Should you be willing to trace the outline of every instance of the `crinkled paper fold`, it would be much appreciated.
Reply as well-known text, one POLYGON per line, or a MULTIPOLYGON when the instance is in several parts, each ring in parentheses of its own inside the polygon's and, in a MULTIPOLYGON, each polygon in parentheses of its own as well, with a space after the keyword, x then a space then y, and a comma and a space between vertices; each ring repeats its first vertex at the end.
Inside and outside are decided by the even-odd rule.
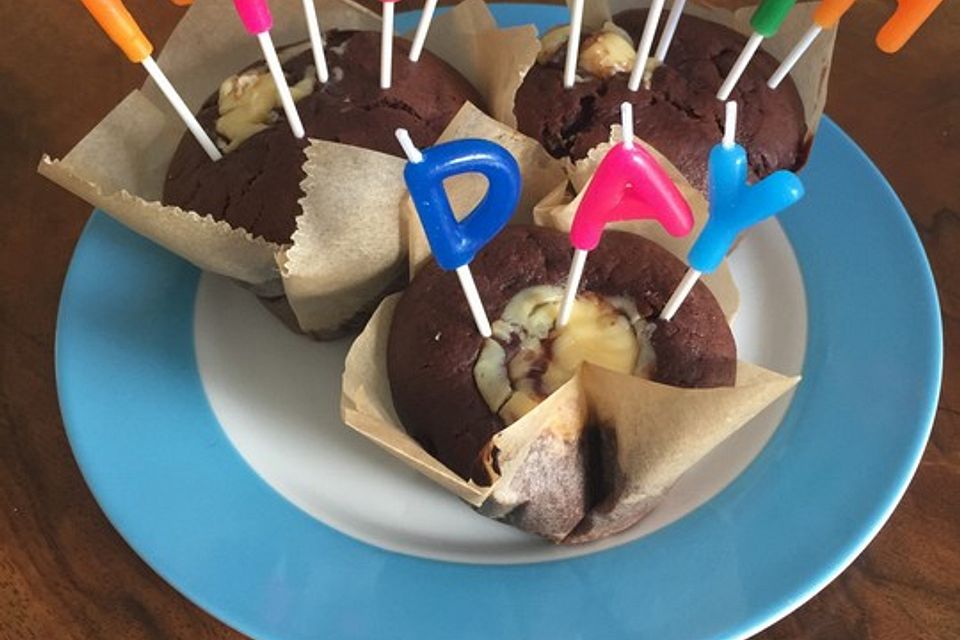
POLYGON ((490 487, 464 480, 430 455, 402 428, 393 406, 386 366, 387 339, 399 293, 384 300, 350 350, 343 378, 342 415, 345 422, 365 437, 477 508, 480 513, 560 543, 586 542, 622 531, 639 521, 655 507, 674 483, 706 454, 797 383, 798 377, 788 377, 742 361, 738 366, 736 387, 685 390, 588 365, 528 414, 494 436, 490 449, 500 471, 490 487), (598 483, 605 487, 602 494, 591 493, 598 483))

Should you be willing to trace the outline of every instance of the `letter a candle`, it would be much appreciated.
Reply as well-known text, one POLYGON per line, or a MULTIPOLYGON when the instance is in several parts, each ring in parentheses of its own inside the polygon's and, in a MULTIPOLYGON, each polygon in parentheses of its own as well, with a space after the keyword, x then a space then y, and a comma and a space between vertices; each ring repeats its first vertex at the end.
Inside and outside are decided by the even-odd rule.
POLYGON ((510 219, 519 201, 521 190, 520 170, 517 162, 507 150, 491 141, 478 139, 462 139, 439 144, 421 151, 413 143, 406 129, 398 129, 395 134, 409 160, 404 171, 404 178, 436 261, 442 269, 456 272, 478 331, 485 338, 492 336, 491 327, 469 266, 478 251, 500 232, 510 219), (488 189, 482 200, 463 220, 458 222, 443 186, 444 180, 458 174, 478 173, 487 179, 488 189))
POLYGON ((246 30, 257 37, 273 79, 291 130, 296 138, 303 138, 305 134, 303 125, 301 121, 275 49, 270 33, 273 23, 272 15, 265 0, 234 0, 234 5, 246 30))
POLYGON ((796 175, 787 171, 777 171, 752 186, 746 183, 748 167, 746 150, 734 142, 736 123, 736 102, 726 102, 726 116, 725 129, 722 143, 714 146, 709 155, 708 174, 709 219, 688 254, 690 267, 662 310, 660 319, 670 321, 703 273, 711 273, 720 265, 739 233, 751 226, 782 211, 797 202, 804 194, 803 185, 796 175))
POLYGON ((678 237, 688 234, 693 229, 693 216, 690 207, 670 178, 652 155, 633 142, 633 112, 631 103, 624 102, 621 106, 623 141, 612 148, 602 160, 585 191, 572 223, 570 239, 575 250, 564 295, 558 315, 557 326, 562 327, 566 325, 570 317, 588 253, 598 245, 605 225, 609 222, 629 220, 652 219, 661 224, 668 233, 678 237))
POLYGON ((221 159, 221 152, 203 129, 193 114, 152 57, 153 46, 120 0, 82 0, 84 5, 108 36, 124 53, 130 61, 141 64, 145 68, 199 144, 211 159, 215 161, 221 159))

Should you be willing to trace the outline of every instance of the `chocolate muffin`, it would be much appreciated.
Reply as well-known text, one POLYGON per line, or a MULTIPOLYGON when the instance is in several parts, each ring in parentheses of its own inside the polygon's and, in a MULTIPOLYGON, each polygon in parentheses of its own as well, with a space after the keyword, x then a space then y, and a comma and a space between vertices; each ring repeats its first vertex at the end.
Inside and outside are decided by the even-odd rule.
MULTIPOLYGON (((191 135, 185 134, 170 164, 164 188, 164 203, 209 215, 277 244, 289 244, 299 210, 306 139, 294 139, 275 94, 274 85, 265 64, 261 62, 228 79, 204 104, 197 115, 200 123, 225 153, 221 161, 212 162, 191 135)), ((280 52, 285 73, 308 137, 354 145, 394 155, 402 155, 393 133, 398 126, 408 129, 416 145, 431 146, 466 100, 483 108, 478 93, 456 70, 426 50, 416 64, 408 60, 410 42, 394 39, 393 87, 385 91, 379 88, 379 33, 362 31, 330 31, 324 40, 330 79, 325 84, 317 81, 312 52, 307 44, 294 45, 280 52)))
POLYGON ((464 478, 482 479, 478 456, 494 434, 513 422, 573 375, 582 360, 679 387, 709 387, 734 385, 736 372, 736 344, 718 303, 704 284, 698 284, 672 321, 664 324, 657 316, 685 271, 683 263, 653 241, 625 232, 609 231, 587 260, 578 301, 571 322, 562 330, 554 330, 554 318, 573 255, 566 233, 540 227, 510 226, 500 233, 470 264, 495 336, 485 341, 477 331, 454 272, 444 272, 432 261, 421 269, 398 301, 388 339, 387 364, 393 402, 403 426, 428 452, 464 478))
MULTIPOLYGON (((634 104, 635 134, 662 152, 698 190, 706 190, 706 166, 709 149, 721 139, 724 125, 724 105, 715 95, 746 42, 743 36, 727 27, 684 14, 664 63, 656 67, 637 92, 631 92, 627 87, 636 49, 646 18, 647 10, 627 10, 614 16, 615 26, 582 37, 576 85, 568 90, 563 87, 563 68, 566 55, 565 37, 561 31, 545 34, 539 61, 527 74, 516 96, 515 113, 520 131, 539 140, 553 157, 584 158, 590 149, 609 139, 610 126, 620 121, 620 104, 626 100, 634 104)), ((775 91, 768 88, 765 82, 779 64, 775 58, 760 49, 754 57, 730 97, 740 105, 736 140, 747 149, 751 180, 759 179, 778 169, 797 170, 804 164, 808 150, 803 105, 794 83, 788 77, 775 91)))

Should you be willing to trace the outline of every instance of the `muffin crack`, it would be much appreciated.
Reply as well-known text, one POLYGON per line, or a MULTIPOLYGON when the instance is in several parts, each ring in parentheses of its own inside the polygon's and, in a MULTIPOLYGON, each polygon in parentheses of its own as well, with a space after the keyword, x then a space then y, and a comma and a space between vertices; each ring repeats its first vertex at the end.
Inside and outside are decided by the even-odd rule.
POLYGON ((561 143, 568 154, 576 141, 576 137, 590 125, 595 113, 595 106, 598 95, 587 94, 580 98, 578 112, 574 120, 560 130, 561 143))
POLYGON ((379 108, 385 108, 393 110, 405 112, 421 123, 427 124, 427 120, 412 106, 406 102, 396 97, 385 95, 380 99, 372 103, 368 106, 364 107, 364 111, 370 111, 379 108))

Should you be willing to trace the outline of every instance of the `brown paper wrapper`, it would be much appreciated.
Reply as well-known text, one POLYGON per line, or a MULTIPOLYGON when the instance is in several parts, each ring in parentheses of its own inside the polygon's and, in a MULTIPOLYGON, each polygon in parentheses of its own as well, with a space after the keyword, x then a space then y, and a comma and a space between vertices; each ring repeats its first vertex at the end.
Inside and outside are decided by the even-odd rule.
POLYGON ((405 187, 402 175, 405 162, 402 158, 343 144, 313 140, 307 150, 306 177, 302 185, 305 195, 301 202, 304 213, 298 218, 291 246, 283 251, 281 263, 284 289, 289 303, 299 321, 301 329, 323 337, 325 332, 347 325, 373 301, 379 299, 392 282, 402 280, 405 263, 405 247, 401 236, 398 209, 405 187))
MULTIPOLYGON (((301 329, 319 336, 335 335, 344 323, 367 310, 402 275, 406 245, 397 216, 402 195, 402 160, 357 147, 313 141, 305 159, 304 210, 290 246, 273 244, 201 213, 187 211, 160 203, 165 173, 185 128, 149 78, 142 88, 131 93, 61 160, 41 159, 39 172, 132 228, 203 269, 229 276, 282 307, 277 298, 285 293, 301 329)), ((262 57, 257 42, 244 31, 230 0, 205 0, 192 5, 170 37, 157 61, 190 107, 195 110, 224 79, 262 57)), ((508 68, 493 70, 483 63, 481 43, 502 37, 482 0, 468 0, 434 21, 426 47, 446 58, 474 84, 490 105, 496 101, 491 93, 504 74, 523 75, 508 68)), ((321 28, 380 30, 380 16, 348 0, 316 0, 321 28)), ((308 38, 300 1, 278 0, 270 4, 274 19, 273 38, 280 45, 308 38)), ((501 46, 522 50, 538 47, 533 29, 511 31, 501 46)))
POLYGON ((219 273, 251 285, 275 292, 280 288, 274 254, 280 247, 220 221, 159 202, 167 166, 183 131, 140 91, 135 91, 126 98, 93 130, 60 161, 44 156, 38 168, 40 173, 95 206, 107 212, 122 223, 203 269, 219 273))
MULTIPOLYGON (((613 145, 621 139, 620 125, 614 125, 610 142, 599 145, 589 152, 588 156, 575 164, 566 163, 569 178, 550 191, 547 196, 535 205, 533 212, 535 221, 538 225, 568 231, 585 189, 600 162, 613 145)), ((652 153, 676 185, 692 209, 694 217, 694 227, 690 234, 679 238, 670 235, 655 221, 645 220, 610 223, 607 228, 627 231, 649 238, 667 249, 681 260, 685 260, 693 243, 706 223, 708 215, 708 204, 702 193, 692 186, 674 165, 655 149, 640 139, 634 140, 652 153)), ((702 279, 716 298, 729 322, 733 320, 739 305, 739 293, 728 266, 725 260, 712 274, 705 275, 702 279)))
POLYGON ((501 471, 490 486, 479 486, 458 476, 420 447, 404 430, 393 407, 386 365, 387 340, 398 294, 384 300, 349 352, 343 377, 342 418, 356 431, 476 508, 480 513, 557 542, 569 543, 593 540, 625 530, 649 513, 683 474, 711 450, 798 382, 798 378, 784 376, 747 363, 739 363, 736 386, 710 389, 680 389, 588 365, 528 414, 496 435, 489 446, 501 471), (590 487, 604 486, 601 495, 590 487))

